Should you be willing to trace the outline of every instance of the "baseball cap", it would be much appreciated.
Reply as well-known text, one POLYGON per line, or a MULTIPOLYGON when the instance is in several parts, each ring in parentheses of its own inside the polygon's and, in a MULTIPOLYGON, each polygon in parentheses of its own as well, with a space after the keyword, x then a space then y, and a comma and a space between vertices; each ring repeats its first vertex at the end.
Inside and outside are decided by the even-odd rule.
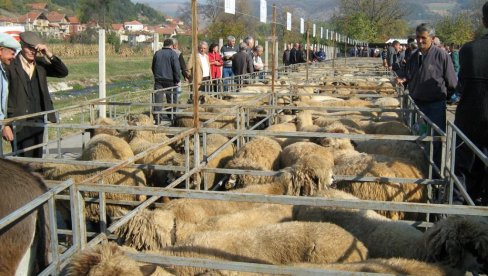
POLYGON ((21 47, 20 43, 16 40, 11 35, 4 33, 0 33, 0 47, 10 48, 11 49, 17 51, 15 52, 20 51, 21 47))

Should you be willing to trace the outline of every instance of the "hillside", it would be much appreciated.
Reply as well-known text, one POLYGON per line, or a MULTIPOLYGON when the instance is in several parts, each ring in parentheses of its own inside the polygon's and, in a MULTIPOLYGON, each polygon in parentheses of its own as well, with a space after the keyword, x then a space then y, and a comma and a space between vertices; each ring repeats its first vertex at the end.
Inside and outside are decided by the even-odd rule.
MULTIPOLYGON (((410 24, 414 24, 420 21, 433 21, 437 16, 447 15, 465 6, 471 0, 402 0, 405 4, 405 8, 409 11, 409 15, 406 19, 410 24)), ((297 17, 306 17, 317 20, 328 20, 337 10, 340 0, 303 0, 299 1, 293 0, 276 0, 278 9, 290 8, 297 17)), ((136 2, 144 3, 159 10, 163 10, 170 15, 177 15, 179 6, 184 5, 189 5, 190 0, 132 0, 136 2)), ((259 0, 249 0, 254 8, 256 14, 259 6, 259 0)), ((268 1, 269 5, 273 1, 268 1)), ((205 0, 200 1, 205 3, 205 0)))
MULTIPOLYGON (((164 22, 164 15, 153 8, 147 5, 140 3, 135 3, 129 0, 49 0, 48 5, 49 11, 56 11, 70 15, 77 15, 83 23, 92 20, 96 20, 100 22, 111 23, 116 23, 128 21, 137 20, 145 24, 156 24, 164 22)), ((6 15, 17 14, 15 15, 25 14, 31 10, 25 4, 40 2, 39 0, 0 0, 0 13, 6 15)))

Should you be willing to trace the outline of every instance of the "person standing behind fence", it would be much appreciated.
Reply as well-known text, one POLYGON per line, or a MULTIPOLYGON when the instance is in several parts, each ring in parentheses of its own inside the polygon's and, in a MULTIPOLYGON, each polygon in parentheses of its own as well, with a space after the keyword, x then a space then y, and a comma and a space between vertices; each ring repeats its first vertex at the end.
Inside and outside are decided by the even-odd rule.
POLYGON ((299 43, 295 43, 293 47, 290 51, 290 64, 297 64, 298 62, 298 58, 297 60, 298 53, 299 43))
MULTIPOLYGON (((235 45, 236 41, 235 37, 231 36, 227 36, 228 44, 223 46, 220 51, 222 55, 224 63, 222 73, 223 78, 233 77, 232 63, 232 59, 234 54, 235 54, 239 51, 238 46, 235 45)), ((225 84, 227 84, 231 81, 228 80, 224 80, 225 84)), ((227 91, 229 87, 225 86, 224 85, 224 90, 227 91)))
MULTIPOLYGON (((406 66, 405 77, 398 78, 398 83, 404 83, 408 80, 408 87, 409 93, 415 103, 426 116, 444 132, 446 128, 446 99, 454 90, 457 84, 457 79, 450 56, 443 50, 433 45, 433 41, 435 37, 435 28, 425 23, 416 27, 416 38, 418 42, 419 50, 414 52, 411 56, 406 66)), ((434 142, 434 161, 439 167, 441 159, 441 146, 439 142, 434 142)), ((434 134, 439 136, 439 133, 434 134)))
MULTIPOLYGON (((4 120, 7 115, 7 100, 9 91, 8 88, 8 78, 6 74, 6 68, 15 58, 16 53, 20 51, 21 47, 20 43, 11 36, 4 33, 0 33, 0 94, 1 98, 0 113, 0 120, 4 120)), ((11 142, 14 138, 12 130, 10 126, 7 125, 3 126, 2 124, 2 137, 7 141, 11 142)))
POLYGON ((206 89, 206 85, 201 83, 211 79, 210 70, 210 63, 208 53, 208 43, 204 41, 201 41, 198 46, 198 51, 196 61, 196 63, 193 62, 193 54, 190 59, 189 64, 189 69, 192 73, 192 78, 196 78, 197 82, 199 85, 199 91, 209 91, 209 89, 206 89))
MULTIPOLYGON (((252 73, 254 72, 253 59, 247 53, 247 43, 243 42, 239 44, 239 49, 240 51, 233 56, 233 62, 232 66, 234 75, 239 76, 252 73)), ((243 80, 241 77, 240 80, 241 85, 243 80)))
MULTIPOLYGON (((180 83, 180 74, 181 68, 179 60, 179 56, 173 49, 173 39, 165 39, 163 43, 163 47, 154 54, 152 62, 152 71, 154 78, 154 90, 156 90, 153 96, 153 103, 161 105, 166 94, 166 100, 168 104, 177 103, 177 92, 176 88, 180 83), (159 91, 157 90, 173 87, 175 88, 171 90, 159 91)), ((162 106, 153 106, 153 116, 156 124, 158 124, 164 119, 163 114, 159 113, 162 111, 162 106)), ((174 116, 168 115, 170 119, 174 116)))
MULTIPOLYGON (((9 91, 7 113, 8 118, 32 114, 40 112, 49 111, 54 109, 47 84, 47 77, 65 78, 69 72, 65 64, 56 56, 52 53, 35 32, 27 31, 20 34, 21 52, 9 66, 7 72, 9 80, 9 91)), ((44 135, 44 126, 22 126, 17 128, 16 137, 16 141, 17 149, 19 150, 42 144, 44 135)), ((42 146, 19 154, 19 156, 41 158, 42 156, 42 146)), ((25 120, 34 123, 46 123, 43 116, 32 118, 25 120)), ((57 119, 54 113, 49 113, 47 116, 48 121, 56 123, 57 119)), ((13 142, 11 147, 14 148, 13 142)))
POLYGON ((255 45, 253 52, 253 64, 254 72, 259 72, 259 79, 264 79, 264 72, 261 71, 263 71, 265 66, 263 62, 261 57, 264 51, 264 48, 260 45, 256 46, 255 45))
POLYGON ((209 60, 211 68, 211 77, 214 82, 213 89, 214 93, 218 91, 218 82, 222 75, 222 72, 223 60, 219 52, 219 45, 214 43, 210 45, 209 52, 208 57, 209 55, 209 60))
POLYGON ((243 42, 245 42, 247 46, 246 52, 251 58, 251 60, 254 56, 253 50, 255 45, 255 41, 253 37, 252 36, 249 36, 245 37, 243 42))
MULTIPOLYGON (((488 155, 488 44, 488 33, 481 38, 468 43, 461 47, 459 54, 460 67, 459 76, 459 88, 462 95, 455 114, 455 125, 459 127, 463 132, 487 157, 488 155)), ((456 165, 455 170, 457 175, 463 179, 469 195, 476 201, 474 203, 488 205, 488 168, 464 143, 456 150, 456 165)), ((488 2, 486 2, 482 9, 484 26, 488 29, 488 2)), ((463 202, 459 194, 456 190, 454 199, 463 202)))
POLYGON ((286 49, 284 50, 282 59, 284 67, 285 66, 289 66, 290 64, 290 45, 288 44, 286 44, 286 49))

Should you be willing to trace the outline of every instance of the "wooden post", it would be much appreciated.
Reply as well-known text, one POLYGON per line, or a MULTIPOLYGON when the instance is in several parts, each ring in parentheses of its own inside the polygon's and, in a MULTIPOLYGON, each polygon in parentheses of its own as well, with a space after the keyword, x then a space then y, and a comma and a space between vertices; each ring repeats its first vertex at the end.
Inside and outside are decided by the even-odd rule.
POLYGON ((271 89, 272 87, 272 93, 276 92, 275 91, 275 87, 276 67, 276 54, 278 51, 278 49, 276 41, 276 4, 273 4, 272 19, 272 45, 273 43, 272 52, 272 84, 271 89))
MULTIPOLYGON (((197 5, 196 0, 192 0, 192 58, 194 71, 196 68, 197 61, 198 55, 197 57, 198 45, 198 30, 197 5)), ((199 102, 198 80, 193 76, 193 105, 194 127, 199 129, 199 112, 198 108, 199 102)))
MULTIPOLYGON (((99 98, 101 99, 106 98, 106 64, 105 41, 105 30, 100 28, 99 33, 99 98)), ((99 117, 102 118, 106 118, 106 105, 100 103, 99 108, 99 117)))
POLYGON ((154 53, 159 50, 159 35, 158 33, 154 33, 153 36, 153 53, 154 53))
POLYGON ((335 69, 335 65, 336 53, 336 47, 335 42, 336 42, 333 36, 332 35, 333 47, 332 45, 333 49, 333 56, 332 65, 333 69, 335 69))
POLYGON ((306 55, 306 59, 305 57, 306 65, 306 83, 310 82, 309 81, 309 65, 310 47, 310 23, 311 22, 307 21, 307 31, 306 37, 307 35, 307 41, 306 46, 307 44, 306 55))
POLYGON ((347 65, 347 36, 344 43, 344 64, 347 65))
POLYGON ((264 62, 266 66, 266 70, 269 70, 270 67, 269 56, 270 51, 269 44, 268 40, 265 40, 264 53, 264 58, 265 58, 264 62))

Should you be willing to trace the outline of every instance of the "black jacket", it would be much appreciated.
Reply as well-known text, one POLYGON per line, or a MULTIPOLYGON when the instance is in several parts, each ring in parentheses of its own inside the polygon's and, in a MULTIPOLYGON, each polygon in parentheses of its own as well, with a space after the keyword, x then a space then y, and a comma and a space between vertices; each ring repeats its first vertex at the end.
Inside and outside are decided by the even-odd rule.
MULTIPOLYGON (((8 67, 7 72, 9 83, 9 91, 7 113, 7 118, 9 118, 31 114, 26 105, 28 96, 26 74, 22 66, 19 54, 8 67)), ((68 68, 58 57, 54 56, 50 62, 43 57, 36 57, 36 70, 34 71, 39 80, 40 96, 42 111, 48 111, 54 109, 52 101, 49 92, 47 82, 47 77, 53 77, 62 78, 68 76, 68 68)), ((55 113, 48 114, 48 120, 52 122, 56 122, 55 113)))
POLYGON ((233 57, 232 67, 234 75, 241 75, 251 73, 255 72, 254 71, 253 61, 252 59, 246 51, 242 51, 238 53, 236 53, 233 57))
POLYGON ((488 50, 488 34, 482 38, 468 43, 463 46, 459 53, 460 68, 459 75, 459 91, 461 94, 461 99, 456 110, 455 123, 475 144, 488 145, 488 50))
POLYGON ((152 64, 152 70, 155 81, 164 81, 173 82, 176 84, 180 82, 180 71, 181 69, 179 59, 179 55, 171 48, 162 48, 155 53, 153 57, 152 64))

